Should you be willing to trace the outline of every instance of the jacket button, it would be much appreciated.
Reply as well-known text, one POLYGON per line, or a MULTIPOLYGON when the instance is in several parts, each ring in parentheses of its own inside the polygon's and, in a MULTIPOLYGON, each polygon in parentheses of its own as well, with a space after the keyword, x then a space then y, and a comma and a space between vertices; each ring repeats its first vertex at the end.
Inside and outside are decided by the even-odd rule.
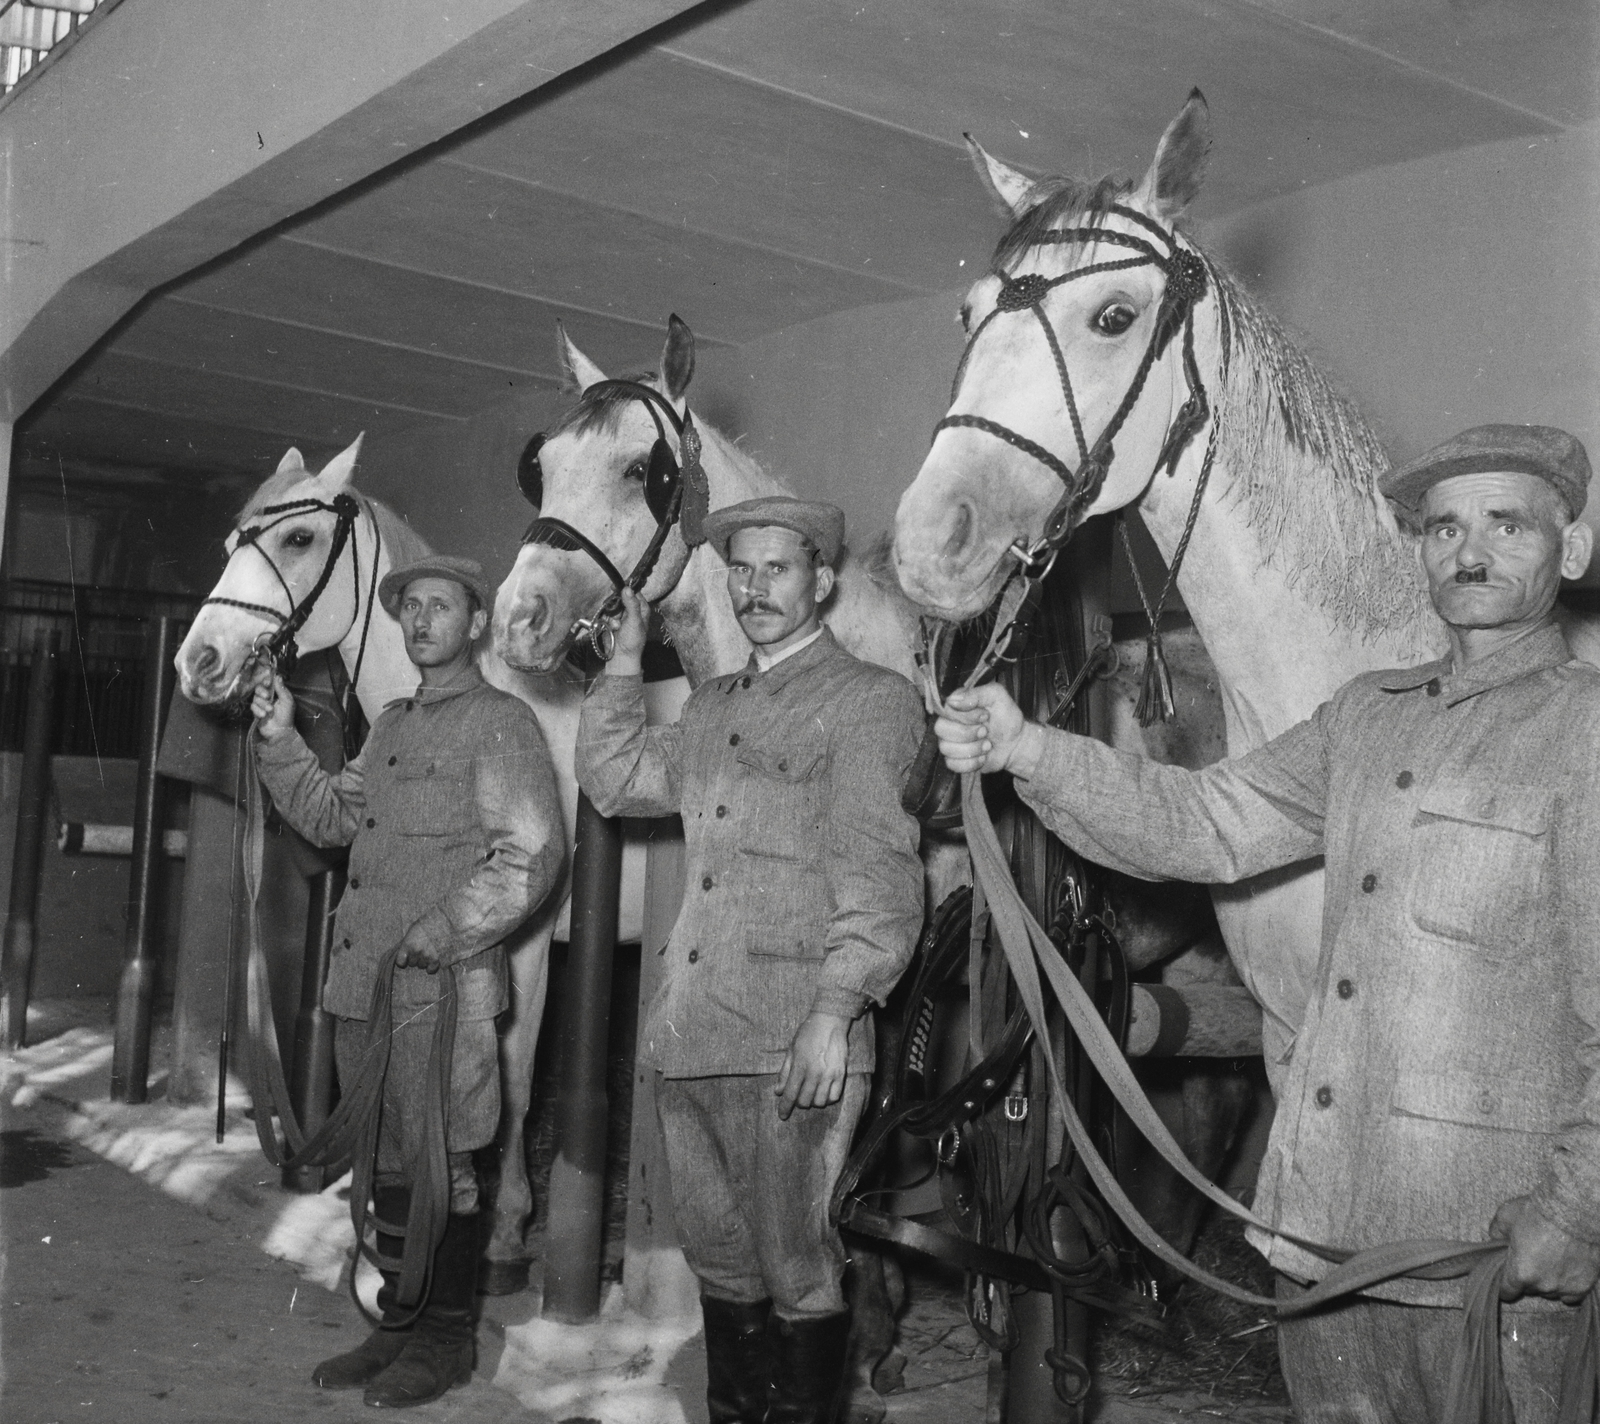
POLYGON ((374 818, 370 817, 366 819, 365 824, 367 828, 374 828, 376 823, 374 818))
POLYGON ((1398 788, 1403 790, 1408 788, 1413 784, 1414 778, 1413 773, 1408 770, 1402 770, 1397 777, 1395 784, 1398 788))
POLYGON ((1355 987, 1351 979, 1345 978, 1337 982, 1336 991, 1339 997, 1346 1000, 1352 998, 1355 992, 1355 987))
POLYGON ((1498 1101, 1495 1095, 1487 1090, 1480 1094, 1477 1104, 1478 1110, 1485 1115, 1492 1114, 1498 1106, 1498 1101))
POLYGON ((347 884, 351 890, 358 890, 360 886, 360 882, 359 877, 351 876, 347 884))
POLYGON ((1322 1108, 1326 1108, 1330 1106, 1333 1100, 1333 1093, 1331 1087, 1326 1084, 1317 1089, 1315 1096, 1315 1103, 1322 1108))
POLYGON ((702 889, 709 891, 713 886, 713 879, 709 874, 702 879, 702 889))
POLYGON ((398 760, 397 756, 391 755, 388 759, 387 764, 392 767, 396 765, 398 760))
POLYGON ((347 949, 351 947, 351 942, 350 938, 346 937, 342 940, 342 948, 347 949))
POLYGON ((748 689, 751 685, 751 679, 749 675, 746 675, 741 678, 739 686, 743 689, 748 689))
POLYGON ((699 957, 697 949, 689 951, 687 958, 689 963, 697 963, 699 957))
POLYGON ((408 711, 414 710, 414 701, 408 699, 405 704, 405 710, 408 711))
POLYGON ((1436 697, 1440 695, 1441 691, 1441 685, 1439 679, 1435 678, 1426 683, 1426 692, 1429 697, 1436 697))
POLYGON ((740 741, 740 734, 735 733, 730 736, 729 741, 729 746, 737 746, 740 741))
POLYGON ((778 770, 783 771, 788 771, 788 763, 787 759, 780 759, 777 764, 778 770))
POLYGON ((725 818, 728 812, 727 805, 720 805, 716 807, 715 814, 718 819, 725 818))
POLYGON ((1369 894, 1373 892, 1377 885, 1377 876, 1373 873, 1368 873, 1363 878, 1361 882, 1361 888, 1363 892, 1369 894))

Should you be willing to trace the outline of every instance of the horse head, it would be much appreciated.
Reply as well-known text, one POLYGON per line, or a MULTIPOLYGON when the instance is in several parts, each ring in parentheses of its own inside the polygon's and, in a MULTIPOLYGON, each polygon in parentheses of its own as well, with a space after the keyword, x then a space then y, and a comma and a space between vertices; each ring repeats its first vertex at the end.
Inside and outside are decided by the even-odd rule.
POLYGON ((263 655, 274 636, 287 628, 295 651, 303 653, 336 645, 350 629, 360 609, 353 524, 357 501, 347 492, 361 445, 361 437, 314 474, 306 470, 300 451, 291 448, 242 510, 226 542, 227 562, 221 578, 203 603, 175 659, 181 690, 196 705, 241 712, 255 686, 270 674, 271 659, 263 655), (347 561, 353 570, 347 578, 339 575, 347 561))
POLYGON ((1209 267, 1173 226, 1198 191, 1210 139, 1207 105, 1197 89, 1167 129, 1141 183, 1030 178, 968 142, 979 176, 1011 225, 995 252, 990 271, 968 290, 959 315, 969 340, 956 376, 950 408, 915 479, 902 497, 896 516, 894 558, 903 589, 929 611, 951 620, 975 616, 991 603, 1020 558, 1036 562, 1053 553, 1082 519, 1130 504, 1147 488, 1157 466, 1182 454, 1203 418, 1183 355, 1192 342, 1192 308, 1206 296, 1209 267))
POLYGON ((580 397, 549 431, 530 442, 519 471, 519 484, 538 514, 496 599, 493 627, 496 652, 512 667, 548 671, 563 658, 578 628, 589 625, 621 579, 638 578, 643 595, 654 603, 675 587, 688 564, 705 500, 704 476, 698 465, 698 436, 684 397, 694 370, 694 338, 687 324, 671 316, 659 373, 613 382, 572 342, 558 322, 558 357, 568 384, 580 397))

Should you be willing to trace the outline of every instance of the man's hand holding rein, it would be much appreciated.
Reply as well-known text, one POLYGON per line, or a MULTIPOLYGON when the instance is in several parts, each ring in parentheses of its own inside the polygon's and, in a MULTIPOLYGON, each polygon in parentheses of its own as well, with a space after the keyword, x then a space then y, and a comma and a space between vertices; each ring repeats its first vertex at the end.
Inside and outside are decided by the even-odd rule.
POLYGON ((1031 778, 1044 748, 1044 728, 1026 719, 1007 692, 992 682, 973 689, 960 689, 950 695, 934 726, 940 750, 951 770, 959 775, 973 770, 988 773, 1008 770, 1020 778, 1031 778))

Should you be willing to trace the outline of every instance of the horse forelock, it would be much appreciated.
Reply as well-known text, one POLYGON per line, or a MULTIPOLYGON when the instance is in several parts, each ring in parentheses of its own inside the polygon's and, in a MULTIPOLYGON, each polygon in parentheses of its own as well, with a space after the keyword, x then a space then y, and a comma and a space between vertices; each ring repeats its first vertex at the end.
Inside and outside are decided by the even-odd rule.
POLYGON ((1110 175, 1093 182, 1053 176, 1041 180, 1032 190, 1039 200, 1017 219, 998 242, 991 260, 991 271, 1008 271, 1012 264, 1046 239, 1049 233, 1057 229, 1078 226, 1099 226, 1113 205, 1132 190, 1132 184, 1110 175))
MULTIPOLYGON (((585 434, 599 432, 614 435, 623 410, 639 402, 639 397, 615 386, 607 386, 598 390, 592 388, 584 392, 576 403, 563 412, 545 433, 547 439, 566 433, 585 434)), ((631 383, 650 385, 653 389, 659 386, 659 373, 651 371, 618 378, 631 383)))
MULTIPOLYGON (((380 499, 352 490, 359 504, 370 511, 379 533, 381 543, 396 567, 434 552, 427 542, 397 513, 380 499)), ((280 503, 296 488, 315 476, 302 469, 274 473, 265 480, 250 497, 235 518, 234 529, 242 528, 265 508, 280 503)))
POLYGON ((1247 523, 1260 537, 1268 562, 1279 568, 1291 588, 1298 588, 1327 609, 1336 624, 1363 637, 1424 635, 1432 615, 1406 539, 1383 516, 1377 481, 1389 463, 1379 438, 1354 405, 1266 312, 1251 300, 1228 273, 1207 259, 1224 317, 1228 375, 1217 400, 1218 458, 1230 481, 1224 493, 1239 500, 1247 523))

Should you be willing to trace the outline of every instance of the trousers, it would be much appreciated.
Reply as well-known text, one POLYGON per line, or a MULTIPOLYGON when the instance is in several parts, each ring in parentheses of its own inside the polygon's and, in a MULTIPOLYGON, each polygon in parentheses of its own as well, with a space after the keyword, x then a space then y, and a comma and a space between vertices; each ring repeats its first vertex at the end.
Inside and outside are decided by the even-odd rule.
MULTIPOLYGON (((1442 1424, 1451 1368, 1462 1325, 1462 1312, 1453 1308, 1410 1305, 1360 1297, 1311 1316, 1282 1321, 1279 1326, 1280 1363, 1299 1422, 1306 1424, 1442 1424)), ((1518 1424, 1554 1424, 1567 1342, 1577 1311, 1565 1310, 1502 1310, 1501 1345, 1504 1376, 1518 1424)), ((1279 1278, 1278 1298, 1297 1296, 1302 1288, 1279 1278)))
MULTIPOLYGON (((446 1106, 452 1213, 465 1214, 478 1210, 478 1185, 470 1154, 495 1138, 500 1110, 498 1043, 492 1019, 457 1020, 449 1097, 446 1106)), ((437 1006, 429 1006, 396 1025, 391 1034, 389 1063, 383 1090, 374 1186, 410 1187, 411 1163, 419 1159, 426 1116, 427 1069, 437 1006)), ((366 1020, 338 1018, 334 1029, 335 1066, 342 1082, 353 1082, 360 1070, 367 1032, 366 1020)))
POLYGON ((849 1074, 840 1101, 826 1108, 795 1108, 786 1123, 777 1117, 776 1074, 670 1078, 657 1075, 656 1097, 678 1233, 687 1260, 707 1296, 742 1304, 771 1298, 777 1315, 792 1320, 820 1318, 845 1310, 841 1284, 847 1256, 838 1232, 828 1224, 828 1205, 868 1095, 867 1075, 849 1074))

